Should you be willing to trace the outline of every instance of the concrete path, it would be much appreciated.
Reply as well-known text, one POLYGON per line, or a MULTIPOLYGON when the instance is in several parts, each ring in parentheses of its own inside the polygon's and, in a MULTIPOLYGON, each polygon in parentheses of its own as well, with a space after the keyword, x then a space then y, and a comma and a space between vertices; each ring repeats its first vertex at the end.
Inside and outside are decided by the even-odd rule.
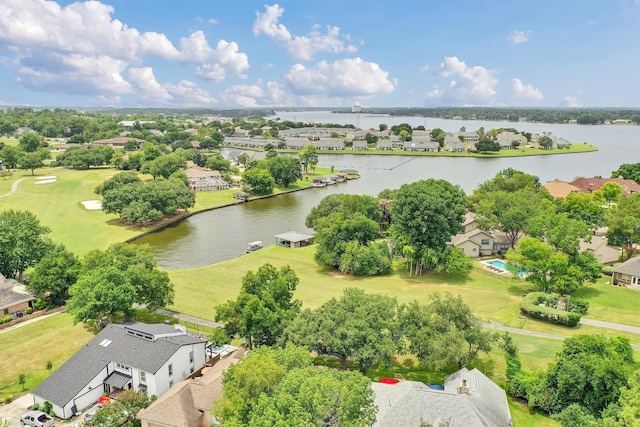
POLYGON ((603 328, 611 329, 616 330, 638 334, 640 335, 640 327, 633 326, 603 321, 592 319, 585 318, 581 318, 580 323, 581 324, 603 328))
POLYGON ((19 184, 19 183, 28 178, 23 178, 16 180, 12 185, 11 190, 7 193, 3 195, 0 195, 0 198, 8 197, 16 192, 19 184))
MULTIPOLYGON (((522 335, 542 338, 559 340, 563 340, 568 337, 566 336, 539 332, 510 327, 504 325, 500 323, 488 323, 482 322, 481 325, 486 328, 522 335)), ((609 329, 624 330, 628 331, 630 330, 620 328, 625 328, 640 329, 632 326, 618 324, 605 322, 600 322, 605 324, 612 325, 609 329)), ((632 345, 631 346, 635 351, 640 351, 640 345, 632 345)), ((599 322, 601 321, 590 320, 593 322, 599 322)), ((597 326, 601 328, 606 326, 597 326)), ((592 324, 594 326, 598 325, 592 324)))
POLYGON ((0 425, 5 425, 1 423, 5 421, 7 426, 20 426, 20 416, 27 411, 29 406, 33 405, 33 396, 29 393, 10 402, 12 403, 0 405, 0 425))
POLYGON ((29 324, 46 318, 60 313, 63 311, 56 311, 51 313, 50 313, 30 319, 12 326, 0 330, 0 334, 7 332, 11 330, 16 329, 29 324))

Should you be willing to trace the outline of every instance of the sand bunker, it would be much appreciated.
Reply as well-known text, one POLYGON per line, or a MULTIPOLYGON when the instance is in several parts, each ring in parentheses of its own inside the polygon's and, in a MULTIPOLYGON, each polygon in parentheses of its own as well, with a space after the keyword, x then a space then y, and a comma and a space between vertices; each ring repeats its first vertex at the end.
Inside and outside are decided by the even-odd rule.
POLYGON ((34 183, 37 184, 43 184, 54 183, 58 180, 54 179, 39 179, 39 180, 34 183))
POLYGON ((54 175, 46 175, 48 176, 44 176, 36 177, 37 180, 49 180, 58 178, 54 175))
POLYGON ((87 200, 89 201, 85 201, 81 202, 87 210, 101 210, 102 208, 102 201, 100 200, 87 200))

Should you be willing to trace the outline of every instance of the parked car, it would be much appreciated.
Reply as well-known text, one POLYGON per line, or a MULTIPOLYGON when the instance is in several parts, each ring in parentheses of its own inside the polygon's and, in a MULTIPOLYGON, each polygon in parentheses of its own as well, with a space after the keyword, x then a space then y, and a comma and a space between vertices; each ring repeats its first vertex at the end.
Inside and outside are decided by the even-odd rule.
POLYGON ((103 405, 101 404, 96 404, 85 413, 84 418, 85 425, 86 424, 93 424, 93 420, 95 416, 99 409, 101 409, 103 405))
POLYGON ((49 427, 54 426, 55 420, 50 416, 44 412, 37 410, 34 410, 26 412, 20 418, 21 425, 24 425, 36 427, 49 427))

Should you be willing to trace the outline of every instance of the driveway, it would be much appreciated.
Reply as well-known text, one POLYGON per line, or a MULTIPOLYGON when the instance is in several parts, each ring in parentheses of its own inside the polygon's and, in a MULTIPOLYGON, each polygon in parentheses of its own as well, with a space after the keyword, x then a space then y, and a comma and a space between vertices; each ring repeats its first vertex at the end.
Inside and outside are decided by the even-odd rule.
POLYGON ((2 425, 2 421, 5 421, 9 427, 20 426, 20 416, 27 411, 29 406, 33 405, 33 398, 31 394, 27 394, 10 402, 12 403, 0 405, 0 425, 2 425))

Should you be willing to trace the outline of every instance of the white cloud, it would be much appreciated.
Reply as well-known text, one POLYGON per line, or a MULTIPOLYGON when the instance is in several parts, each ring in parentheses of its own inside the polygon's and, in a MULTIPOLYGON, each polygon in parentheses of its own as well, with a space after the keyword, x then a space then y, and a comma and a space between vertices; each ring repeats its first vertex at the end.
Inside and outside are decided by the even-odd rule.
POLYGON ((419 68, 420 73, 421 72, 425 72, 428 71, 430 67, 428 66, 430 65, 423 65, 423 66, 419 68))
POLYGON ((178 104, 188 106, 205 106, 213 104, 217 102, 207 91, 201 88, 196 84, 190 81, 182 80, 176 85, 168 83, 160 84, 156 79, 151 67, 145 67, 141 68, 133 68, 129 69, 129 79, 136 88, 137 95, 142 99, 150 103, 158 105, 178 104))
POLYGON ((510 85, 510 97, 516 101, 532 101, 537 102, 542 101, 544 97, 541 91, 537 89, 531 85, 524 85, 520 79, 514 78, 510 85))
POLYGON ((446 104, 463 105, 491 105, 495 103, 496 93, 495 88, 498 82, 497 78, 493 75, 496 73, 481 66, 468 67, 464 62, 455 57, 445 57, 444 62, 441 63, 435 74, 444 77, 456 77, 449 81, 447 87, 434 86, 433 90, 425 94, 425 99, 436 101, 440 101, 442 105, 446 104))
POLYGON ((384 71, 375 63, 365 61, 360 58, 338 60, 331 63, 322 61, 309 69, 301 64, 294 65, 284 76, 285 82, 295 95, 323 95, 329 97, 342 97, 346 96, 367 98, 375 95, 391 93, 395 87, 394 82, 388 80, 388 72, 384 71))
MULTIPOLYGON (((80 93, 98 96, 110 96, 132 92, 132 88, 123 76, 138 77, 150 59, 197 64, 195 73, 206 79, 219 81, 231 75, 243 76, 249 65, 247 55, 240 52, 237 43, 220 40, 214 49, 210 46, 203 32, 197 31, 179 40, 177 47, 163 34, 155 32, 141 32, 112 17, 114 10, 112 6, 96 1, 76 2, 63 7, 54 1, 44 0, 3 0, 0 4, 0 43, 15 55, 8 61, 3 61, 2 65, 13 68, 18 74, 16 81, 33 90, 69 93, 80 93)), ((134 84, 151 89, 138 80, 134 84)), ((154 96, 160 96, 160 100, 166 98, 156 91, 154 96)))
POLYGON ((284 11, 284 9, 277 4, 270 6, 265 4, 265 12, 256 11, 257 17, 253 24, 253 34, 256 36, 263 34, 279 42, 283 43, 286 49, 293 58, 297 60, 311 61, 316 53, 321 52, 331 53, 356 52, 358 47, 350 44, 346 44, 342 39, 350 40, 349 35, 341 37, 339 27, 328 25, 326 34, 322 34, 318 29, 319 25, 314 25, 311 32, 305 36, 295 36, 290 33, 286 26, 278 22, 284 11))
POLYGON ((247 78, 243 73, 249 68, 249 64, 247 55, 239 52, 237 43, 220 40, 217 45, 215 50, 210 53, 210 58, 214 60, 214 63, 205 64, 197 67, 195 73, 198 76, 206 80, 221 81, 225 79, 228 74, 236 75, 241 78, 247 78))
POLYGON ((507 40, 512 44, 519 44, 527 42, 532 32, 530 31, 514 30, 508 35, 507 40))
POLYGON ((226 89, 222 94, 222 99, 227 102, 243 107, 272 106, 280 106, 292 103, 291 98, 286 94, 281 85, 276 82, 270 81, 263 85, 262 81, 258 81, 255 85, 234 85, 226 89))
POLYGON ((581 105, 577 100, 575 97, 571 97, 569 96, 564 98, 560 104, 561 107, 572 108, 577 108, 581 107, 581 105))

